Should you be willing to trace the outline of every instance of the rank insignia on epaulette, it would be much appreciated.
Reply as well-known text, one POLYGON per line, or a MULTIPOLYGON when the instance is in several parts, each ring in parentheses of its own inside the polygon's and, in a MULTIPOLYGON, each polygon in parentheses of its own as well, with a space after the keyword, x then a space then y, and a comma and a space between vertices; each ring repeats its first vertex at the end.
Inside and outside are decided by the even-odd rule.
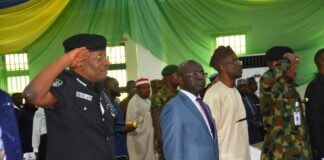
POLYGON ((58 87, 62 85, 63 83, 64 82, 60 79, 55 79, 55 80, 52 84, 53 87, 58 87))

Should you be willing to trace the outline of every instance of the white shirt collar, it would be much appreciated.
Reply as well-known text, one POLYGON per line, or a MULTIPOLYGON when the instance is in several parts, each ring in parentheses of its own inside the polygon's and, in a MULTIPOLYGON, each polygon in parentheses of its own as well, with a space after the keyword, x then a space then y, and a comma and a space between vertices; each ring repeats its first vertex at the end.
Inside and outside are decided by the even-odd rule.
MULTIPOLYGON (((180 91, 190 98, 193 102, 195 102, 197 98, 197 96, 196 96, 193 94, 185 90, 181 89, 180 90, 180 91)), ((199 96, 198 96, 199 99, 201 97, 199 96)))

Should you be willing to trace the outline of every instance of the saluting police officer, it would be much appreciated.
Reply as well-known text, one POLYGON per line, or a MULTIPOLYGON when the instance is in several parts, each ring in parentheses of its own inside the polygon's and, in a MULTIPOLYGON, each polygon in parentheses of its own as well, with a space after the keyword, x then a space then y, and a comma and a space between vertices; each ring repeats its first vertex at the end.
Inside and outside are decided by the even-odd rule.
POLYGON ((115 153, 113 123, 113 114, 111 108, 112 105, 107 94, 103 91, 103 87, 98 82, 105 79, 109 63, 106 57, 106 40, 103 36, 91 34, 77 34, 65 40, 63 44, 65 49, 66 54, 62 56, 39 73, 24 90, 24 95, 32 104, 46 108, 45 113, 47 118, 48 140, 48 144, 46 160, 107 160, 114 159, 115 153), (70 67, 70 70, 66 70, 65 67, 70 67))

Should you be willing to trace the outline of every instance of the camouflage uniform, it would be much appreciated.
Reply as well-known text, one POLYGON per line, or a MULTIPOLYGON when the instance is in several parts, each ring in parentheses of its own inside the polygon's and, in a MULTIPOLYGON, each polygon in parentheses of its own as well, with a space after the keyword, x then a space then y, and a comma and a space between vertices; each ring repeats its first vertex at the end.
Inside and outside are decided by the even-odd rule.
POLYGON ((312 159, 311 154, 311 150, 307 130, 305 124, 305 118, 300 96, 296 90, 294 83, 290 83, 280 77, 282 77, 290 66, 290 61, 287 59, 282 59, 276 67, 267 71, 260 79, 260 105, 263 118, 265 131, 266 131, 261 158, 263 160, 273 160, 277 159, 290 160, 308 160, 312 159), (300 111, 301 125, 295 126, 294 117, 294 111, 300 111), (298 100, 298 106, 295 105, 298 100))
MULTIPOLYGON (((151 106, 151 114, 159 119, 161 111, 162 111, 163 107, 169 100, 177 95, 177 93, 171 93, 165 84, 155 95, 152 95, 151 106)), ((155 134, 154 143, 155 149, 158 153, 160 158, 158 159, 164 159, 163 154, 162 148, 163 148, 162 142, 160 141, 161 137, 161 131, 159 126, 155 126, 154 128, 155 130, 155 134), (160 133, 157 133, 158 132, 160 133)), ((152 122, 155 123, 157 122, 152 122)))

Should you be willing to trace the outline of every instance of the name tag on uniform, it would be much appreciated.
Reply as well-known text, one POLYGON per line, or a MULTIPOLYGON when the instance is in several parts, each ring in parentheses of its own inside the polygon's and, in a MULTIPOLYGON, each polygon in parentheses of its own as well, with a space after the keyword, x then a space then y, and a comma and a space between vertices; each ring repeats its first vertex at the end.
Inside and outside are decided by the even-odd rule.
POLYGON ((301 117, 300 112, 294 112, 294 122, 295 126, 301 125, 301 117))
POLYGON ((94 97, 88 94, 77 91, 76 92, 76 97, 84 99, 90 101, 92 101, 92 97, 94 97))

